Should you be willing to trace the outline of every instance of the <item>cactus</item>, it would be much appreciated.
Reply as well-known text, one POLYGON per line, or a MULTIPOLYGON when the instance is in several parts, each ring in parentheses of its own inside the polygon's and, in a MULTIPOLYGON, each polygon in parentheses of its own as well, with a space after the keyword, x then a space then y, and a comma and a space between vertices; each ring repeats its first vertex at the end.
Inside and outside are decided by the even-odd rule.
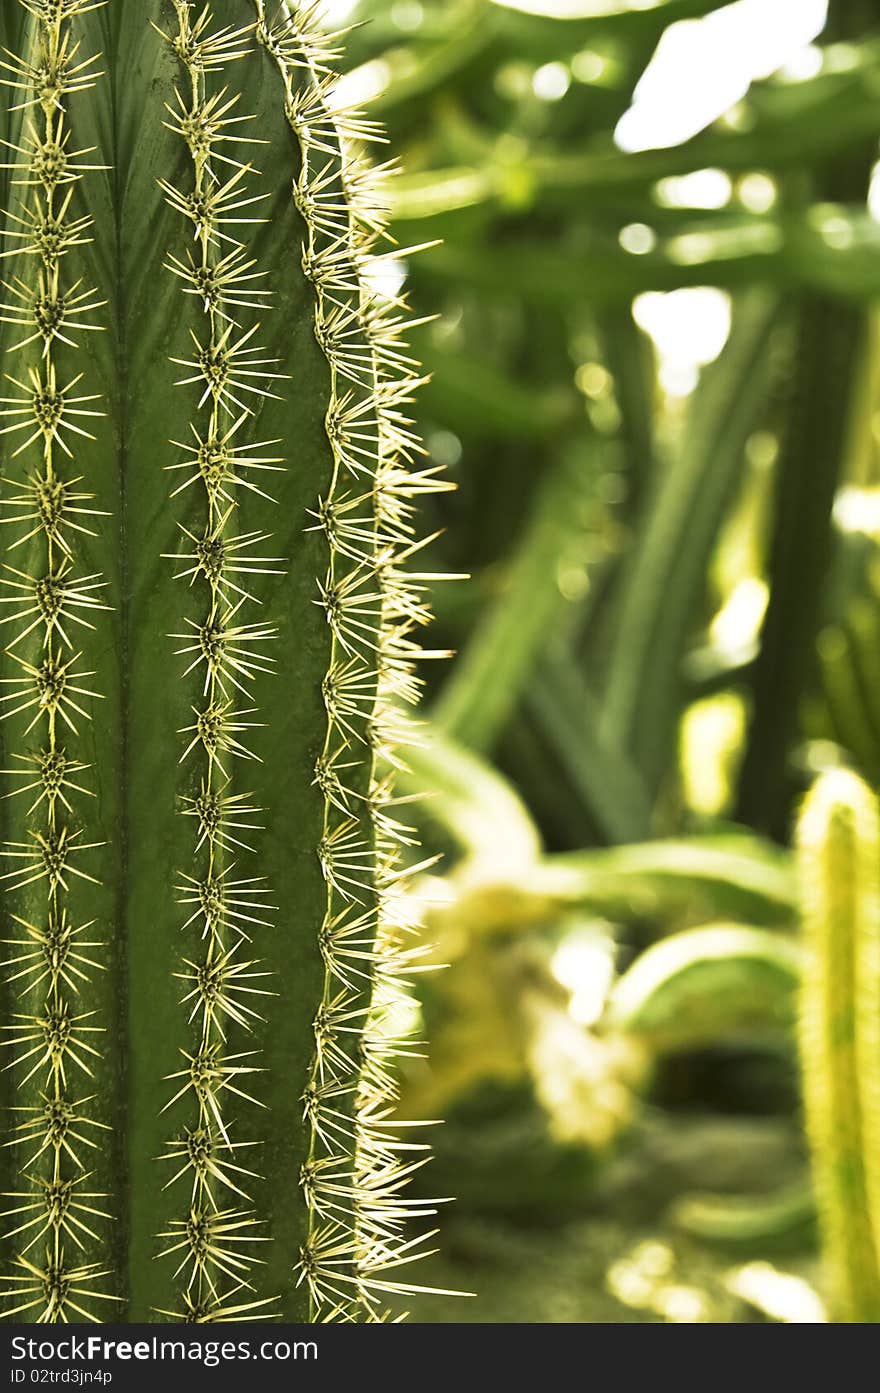
POLYGON ((392 1030, 394 995, 418 965, 403 894, 413 838, 398 817, 391 780, 405 726, 397 705, 416 696, 416 632, 427 617, 418 575, 403 573, 417 550, 412 514, 418 495, 444 486, 422 465, 406 410, 419 375, 405 348, 406 307, 381 291, 383 225, 373 175, 355 150, 378 134, 370 120, 334 110, 333 41, 295 3, 231 0, 203 7, 186 0, 5 0, 0 17, 0 76, 12 98, 3 126, 2 509, 7 555, 0 573, 3 892, 6 972, 0 1086, 13 1120, 2 1158, 5 1317, 29 1321, 381 1320, 409 1286, 401 1273, 425 1246, 404 1221, 431 1210, 402 1192, 423 1159, 421 1143, 394 1120, 394 1057, 413 1047, 392 1030))
POLYGON ((802 884, 804 932, 807 952, 801 997, 800 1044, 804 1109, 819 1220, 828 1276, 832 1319, 850 1323, 880 1322, 880 1097, 877 1082, 877 1060, 880 1055, 880 821, 875 797, 856 775, 840 769, 823 774, 807 796, 798 824, 798 846, 802 884))

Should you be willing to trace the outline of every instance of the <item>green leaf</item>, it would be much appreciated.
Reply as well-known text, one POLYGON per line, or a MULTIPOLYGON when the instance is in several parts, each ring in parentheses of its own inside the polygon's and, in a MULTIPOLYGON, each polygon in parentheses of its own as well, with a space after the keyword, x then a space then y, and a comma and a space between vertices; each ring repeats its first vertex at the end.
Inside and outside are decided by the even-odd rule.
POLYGON ((736 924, 711 924, 671 935, 646 949, 614 985, 605 1018, 608 1027, 633 1035, 657 1052, 696 1049, 717 1043, 772 1041, 791 1029, 794 1021, 796 994, 800 980, 801 952, 799 943, 767 930, 736 924))
POLYGON ((526 708, 559 758, 562 767, 577 791, 603 839, 612 842, 634 842, 650 835, 651 805, 639 771, 621 749, 610 747, 601 735, 601 705, 584 681, 570 656, 557 644, 546 649, 531 679, 526 696, 526 708))
POLYGON ((482 874, 504 874, 506 867, 515 872, 531 865, 541 854, 541 836, 514 787, 495 769, 476 754, 423 719, 419 725, 419 742, 406 751, 406 769, 399 775, 398 786, 403 794, 421 795, 427 788, 431 792, 420 799, 419 810, 423 817, 440 825, 481 869, 482 874))

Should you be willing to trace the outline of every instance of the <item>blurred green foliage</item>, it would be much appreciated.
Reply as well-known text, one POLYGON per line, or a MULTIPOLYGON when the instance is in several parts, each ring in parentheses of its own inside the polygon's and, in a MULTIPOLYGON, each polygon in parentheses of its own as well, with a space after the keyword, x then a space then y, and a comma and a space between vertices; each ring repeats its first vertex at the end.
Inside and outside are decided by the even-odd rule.
POLYGON ((421 1320, 822 1320, 792 1025, 801 956, 791 826, 799 799, 820 770, 843 764, 880 783, 880 343, 874 297, 880 289, 880 226, 867 201, 880 133, 880 2, 835 0, 806 65, 754 81, 734 108, 677 146, 623 151, 614 132, 669 25, 717 10, 711 0, 356 0, 344 97, 372 96, 404 172, 387 184, 395 239, 413 249, 407 290, 422 321, 413 339, 428 378, 417 407, 430 464, 444 465, 459 487, 432 500, 435 539, 413 564, 432 585, 437 650, 454 649, 452 662, 426 665, 427 721, 410 782, 434 792, 416 811, 429 850, 446 856, 422 878, 427 915, 445 971, 421 977, 421 1020, 430 1058, 406 1061, 408 1106, 424 1117, 443 1110, 431 1183, 460 1197, 444 1224, 440 1284, 477 1290, 473 1303, 422 1302, 421 1320), (731 321, 721 346, 681 370, 650 313, 687 316, 689 303, 656 295, 710 286, 731 321), (443 569, 471 580, 432 584, 443 569))

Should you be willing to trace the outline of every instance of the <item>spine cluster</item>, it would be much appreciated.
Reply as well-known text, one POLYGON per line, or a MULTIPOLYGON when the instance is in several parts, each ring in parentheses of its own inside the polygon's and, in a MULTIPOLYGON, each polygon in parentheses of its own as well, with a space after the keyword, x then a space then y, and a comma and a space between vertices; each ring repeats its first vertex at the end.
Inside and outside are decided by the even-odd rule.
POLYGON ((269 889, 259 875, 240 875, 239 861, 257 852, 260 811, 250 791, 236 791, 235 767, 252 758, 246 733, 256 722, 255 681, 273 669, 267 646, 277 637, 274 626, 248 618, 257 575, 277 569, 278 559, 260 554, 269 534, 239 531, 236 523, 240 490, 263 491, 259 481, 281 462, 269 452, 277 442, 255 442, 251 428, 257 405, 281 377, 257 343, 258 323, 243 324, 244 315, 265 310, 268 293, 237 229, 257 221, 263 195, 250 192, 252 165, 237 158, 238 150, 259 145, 225 80, 227 68, 253 48, 253 27, 216 27, 210 7, 198 10, 186 0, 174 0, 177 28, 165 35, 179 63, 183 81, 168 109, 168 122, 188 148, 191 180, 183 189, 163 182, 163 193, 189 232, 185 256, 169 255, 167 266, 200 309, 201 328, 191 331, 191 355, 175 362, 184 369, 178 385, 198 394, 189 440, 172 442, 184 457, 169 467, 182 475, 174 494, 201 492, 203 523, 198 533, 183 527, 176 574, 200 606, 176 635, 186 674, 198 674, 198 693, 182 756, 192 790, 180 809, 193 831, 193 860, 180 877, 179 896, 188 916, 184 928, 198 927, 201 947, 175 974, 183 983, 182 1003, 196 1038, 171 1080, 175 1091, 167 1106, 188 1104, 192 1121, 170 1142, 164 1159, 175 1167, 170 1186, 182 1181, 188 1188, 187 1211, 162 1234, 162 1255, 172 1258, 182 1306, 168 1314, 197 1322, 243 1319, 273 1303, 256 1297, 253 1280, 264 1235, 248 1189, 255 1175, 245 1149, 250 1144, 233 1139, 236 1108, 259 1105, 251 1089, 260 1068, 256 1049, 241 1050, 228 1040, 230 1025, 248 1033, 259 1019, 259 1000, 270 995, 251 945, 253 932, 267 925, 269 889))
POLYGON ((335 108, 334 40, 319 29, 313 13, 285 3, 270 20, 262 0, 254 0, 258 37, 277 65, 288 119, 301 151, 293 197, 305 228, 301 262, 314 291, 314 332, 329 365, 330 388, 325 426, 333 457, 332 475, 314 507, 315 524, 326 537, 328 563, 317 587, 331 636, 331 660, 322 686, 328 728, 314 778, 324 797, 324 829, 318 853, 328 895, 320 942, 326 970, 323 999, 314 1022, 315 1051, 303 1105, 311 1149, 299 1180, 311 1221, 299 1264, 299 1281, 307 1283, 316 1320, 381 1320, 388 1300, 415 1289, 395 1273, 424 1252, 424 1239, 407 1237, 406 1219, 434 1211, 403 1193, 412 1174, 424 1163, 424 1148, 394 1118, 397 1063, 414 1045, 394 1024, 402 993, 424 950, 411 944, 404 881, 418 866, 401 867, 401 850, 415 845, 411 829, 399 821, 392 783, 398 748, 406 735, 401 703, 414 701, 419 691, 412 664, 423 654, 413 635, 427 619, 420 576, 409 564, 422 546, 413 529, 415 496, 445 487, 431 467, 413 467, 419 448, 406 410, 420 378, 403 340, 410 323, 402 300, 382 294, 376 270, 397 253, 380 246, 385 224, 375 199, 376 175, 353 151, 380 134, 359 113, 335 108))
POLYGON ((75 31, 77 17, 96 6, 95 0, 19 0, 31 18, 28 57, 4 56, 0 76, 21 115, 20 143, 6 145, 14 205, 5 211, 6 259, 16 272, 3 282, 2 320, 22 331, 13 348, 22 366, 7 376, 0 411, 9 464, 0 516, 13 536, 0 578, 6 650, 20 674, 4 680, 0 719, 8 722, 13 804, 23 835, 0 846, 9 868, 2 877, 4 893, 20 904, 6 965, 22 1006, 2 1032, 19 1098, 10 1144, 23 1158, 18 1191, 6 1195, 6 1234, 17 1245, 12 1274, 2 1277, 11 1318, 43 1322, 96 1320, 112 1310, 105 1265, 86 1258, 101 1253, 108 1216, 90 1180, 90 1160, 106 1127, 90 1087, 105 1028, 88 1002, 93 974, 101 969, 99 929, 76 916, 76 882, 96 880, 86 869, 95 846, 84 826, 92 790, 88 765, 80 758, 83 722, 91 720, 88 653, 105 583, 99 574, 85 574, 77 552, 96 510, 75 464, 76 441, 91 437, 86 423, 101 415, 80 374, 65 380, 58 362, 60 344, 76 347, 82 335, 101 326, 94 321, 104 303, 72 271, 77 249, 88 239, 90 219, 76 214, 77 187, 91 168, 91 150, 73 148, 67 108, 68 96, 92 86, 99 76, 97 57, 82 55, 75 31))

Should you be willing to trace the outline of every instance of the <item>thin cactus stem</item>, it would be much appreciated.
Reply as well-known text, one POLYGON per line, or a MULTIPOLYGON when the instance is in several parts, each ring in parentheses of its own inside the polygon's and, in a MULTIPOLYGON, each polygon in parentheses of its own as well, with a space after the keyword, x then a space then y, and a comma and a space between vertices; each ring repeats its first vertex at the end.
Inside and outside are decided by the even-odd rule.
MULTIPOLYGON (((234 1032, 249 1032, 264 1019, 258 1008, 270 992, 244 926, 229 920, 229 898, 241 857, 256 854, 261 810, 250 791, 236 792, 233 768, 238 752, 229 737, 230 707, 242 699, 252 704, 255 680, 272 669, 264 645, 278 637, 272 624, 247 622, 247 609, 260 601, 242 584, 275 567, 280 558, 252 555, 269 537, 263 533, 237 533, 236 459, 270 448, 253 439, 254 400, 269 393, 282 376, 255 341, 259 324, 242 325, 242 311, 264 311, 267 295, 246 244, 235 236, 240 225, 253 223, 265 195, 251 192, 252 166, 238 159, 240 146, 260 144, 245 133, 251 120, 227 85, 231 67, 252 45, 251 27, 214 29, 208 9, 197 15, 185 0, 174 0, 176 27, 166 37, 180 64, 184 83, 168 113, 189 154, 191 183, 162 185, 168 204, 183 217, 188 245, 184 255, 169 254, 168 269, 202 310, 203 329, 192 333, 193 357, 172 360, 185 371, 177 383, 200 397, 190 428, 197 452, 176 492, 192 483, 204 496, 201 534, 182 526, 182 550, 168 558, 184 566, 177 574, 201 600, 200 611, 176 634, 187 677, 196 674, 194 739, 188 739, 184 756, 198 767, 193 791, 179 811, 194 824, 193 874, 186 868, 185 907, 197 893, 202 914, 202 950, 196 959, 184 958, 175 976, 185 984, 181 1004, 196 1032, 191 1051, 182 1051, 185 1065, 170 1076, 173 1092, 168 1107, 189 1114, 182 1134, 170 1140, 165 1159, 175 1167, 171 1182, 188 1182, 185 1212, 161 1233, 162 1255, 172 1259, 182 1307, 168 1313, 198 1320, 218 1319, 240 1292, 239 1304, 265 1315, 272 1299, 253 1300, 253 1272, 266 1237, 241 1172, 231 1181, 235 1152, 231 1134, 237 1108, 259 1105, 258 1051, 238 1048, 234 1032)), ((261 880, 246 878, 256 897, 270 890, 261 880)), ((274 455, 266 467, 281 467, 274 455)))
POLYGON ((797 836, 803 900, 803 922, 807 954, 801 995, 800 1048, 805 1116, 829 1286, 832 1318, 841 1322, 880 1322, 880 1099, 875 1075, 880 1046, 880 818, 875 797, 856 775, 840 769, 823 774, 808 795, 799 820, 797 836))
POLYGON ((423 866, 392 781, 409 729, 399 707, 419 696, 417 632, 428 619, 414 515, 419 495, 446 487, 420 453, 407 410, 420 376, 406 346, 407 307, 381 290, 384 228, 372 173, 355 149, 380 134, 367 118, 335 108, 334 48, 312 11, 251 1, 19 0, 22 57, 0 63, 15 103, 5 126, 10 151, 0 343, 20 358, 0 405, 8 465, 0 500, 13 554, 1 578, 0 726, 8 730, 2 846, 11 909, 7 992, 22 998, 4 1032, 16 1126, 2 1163, 12 1267, 4 1278, 8 1315, 48 1321, 164 1318, 203 1323, 268 1318, 371 1321, 393 1318, 430 1238, 410 1236, 407 1221, 435 1211, 405 1188, 426 1158, 421 1136, 396 1118, 398 1061, 419 1051, 407 1028, 406 985, 425 965, 409 916, 408 877, 423 866), (106 719, 90 721, 100 696, 106 719))

